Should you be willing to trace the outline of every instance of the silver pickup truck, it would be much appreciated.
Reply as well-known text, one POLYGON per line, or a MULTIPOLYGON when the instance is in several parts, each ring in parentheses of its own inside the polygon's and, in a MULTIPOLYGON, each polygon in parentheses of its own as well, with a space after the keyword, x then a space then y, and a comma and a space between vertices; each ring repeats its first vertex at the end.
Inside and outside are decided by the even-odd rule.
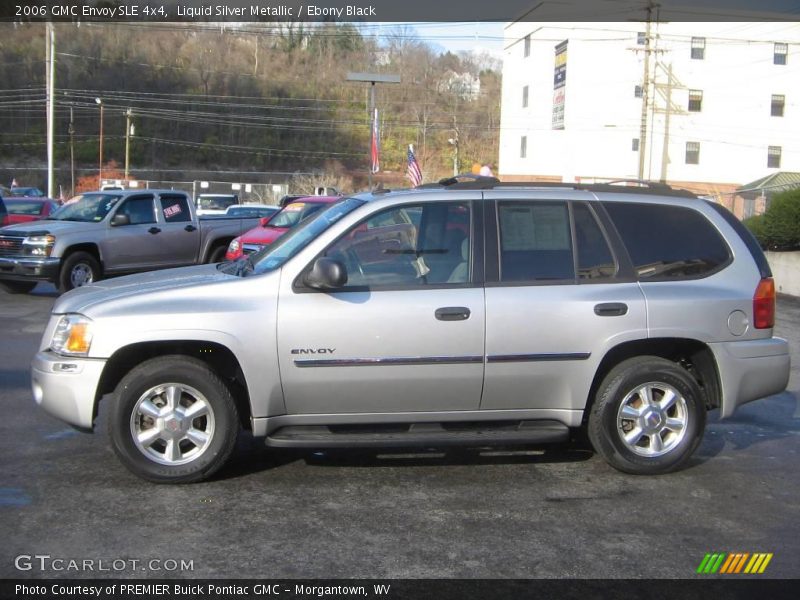
POLYGON ((40 281, 54 282, 62 292, 114 275, 221 261, 231 240, 258 224, 259 218, 198 217, 189 196, 183 192, 172 190, 129 190, 87 193, 77 202, 64 206, 47 220, 18 224, 0 229, 0 287, 11 293, 27 293, 40 281))

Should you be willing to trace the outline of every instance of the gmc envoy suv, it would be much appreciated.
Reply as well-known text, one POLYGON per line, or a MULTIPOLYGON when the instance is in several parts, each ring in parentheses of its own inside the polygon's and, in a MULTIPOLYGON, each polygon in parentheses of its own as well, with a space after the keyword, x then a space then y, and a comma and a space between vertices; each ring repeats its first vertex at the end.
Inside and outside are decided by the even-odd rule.
POLYGON ((595 451, 616 469, 633 474, 658 474, 680 468, 700 444, 709 409, 727 418, 742 404, 785 390, 790 368, 787 341, 773 336, 775 289, 766 259, 751 234, 724 207, 661 184, 506 184, 492 178, 452 179, 410 190, 369 192, 340 200, 257 253, 232 262, 134 275, 81 287, 58 299, 31 369, 34 400, 48 412, 81 429, 92 430, 99 409, 106 411, 114 452, 131 472, 154 482, 189 482, 207 478, 225 463, 243 426, 271 447, 293 448, 527 445, 567 441, 584 431, 595 451))

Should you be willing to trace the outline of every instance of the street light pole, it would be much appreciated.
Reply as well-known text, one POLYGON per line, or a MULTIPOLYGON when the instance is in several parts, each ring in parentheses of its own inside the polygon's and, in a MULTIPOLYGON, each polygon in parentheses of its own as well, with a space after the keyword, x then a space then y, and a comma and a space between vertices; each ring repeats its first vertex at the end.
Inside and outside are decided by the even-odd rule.
POLYGON ((124 175, 126 183, 128 181, 129 173, 129 145, 132 126, 131 122, 132 114, 132 109, 128 108, 126 112, 126 134, 125 157, 125 173, 124 175))
POLYGON ((99 98, 95 98, 95 102, 99 105, 100 111, 100 118, 99 141, 99 163, 98 186, 98 190, 102 185, 102 176, 103 154, 103 121, 104 117, 103 113, 104 107, 102 101, 102 99, 98 97, 99 98))
POLYGON ((74 124, 73 103, 70 101, 70 120, 68 132, 70 137, 70 153, 71 175, 71 190, 70 197, 75 196, 75 180, 74 157, 74 124))
MULTIPOLYGON (((400 83, 400 75, 389 75, 348 72, 346 79, 347 81, 364 82, 370 84, 370 88, 368 100, 368 109, 371 120, 370 157, 372 152, 372 143, 377 127, 375 120, 375 83, 400 83)), ((368 183, 369 189, 372 189, 372 180, 373 176, 371 163, 370 159, 370 167, 368 170, 368 183)))

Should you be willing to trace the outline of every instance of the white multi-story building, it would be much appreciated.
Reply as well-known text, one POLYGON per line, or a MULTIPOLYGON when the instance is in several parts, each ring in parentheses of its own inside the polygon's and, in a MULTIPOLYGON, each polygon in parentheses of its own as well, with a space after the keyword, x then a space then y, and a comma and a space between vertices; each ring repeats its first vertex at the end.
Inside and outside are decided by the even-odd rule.
POLYGON ((504 180, 598 181, 622 178, 660 180, 711 195, 731 192, 738 186, 779 171, 800 171, 800 23, 538 23, 514 22, 505 27, 499 171, 504 180))

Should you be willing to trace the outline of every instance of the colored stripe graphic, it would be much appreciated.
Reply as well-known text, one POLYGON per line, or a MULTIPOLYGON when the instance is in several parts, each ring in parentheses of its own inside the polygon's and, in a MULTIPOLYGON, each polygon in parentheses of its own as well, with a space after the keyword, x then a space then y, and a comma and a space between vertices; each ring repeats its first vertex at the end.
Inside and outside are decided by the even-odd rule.
POLYGON ((740 553, 706 553, 700 564, 697 568, 696 573, 701 574, 762 574, 766 569, 773 556, 773 553, 740 553))

